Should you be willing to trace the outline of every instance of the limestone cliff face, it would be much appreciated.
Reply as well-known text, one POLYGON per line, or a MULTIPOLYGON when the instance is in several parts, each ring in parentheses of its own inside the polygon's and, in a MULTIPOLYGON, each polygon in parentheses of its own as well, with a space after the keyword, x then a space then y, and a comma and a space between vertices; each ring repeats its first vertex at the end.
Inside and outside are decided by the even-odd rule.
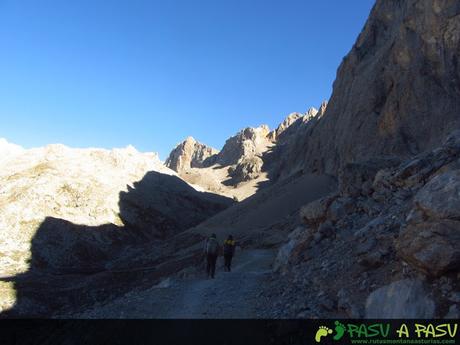
POLYGON ((266 136, 270 133, 268 126, 264 125, 256 128, 249 127, 242 130, 232 137, 227 140, 223 148, 215 158, 215 162, 224 166, 237 164, 239 161, 250 158, 260 154, 265 151, 270 142, 266 136))
POLYGON ((191 168, 199 168, 203 167, 203 162, 208 158, 218 153, 216 149, 200 143, 196 141, 193 137, 189 137, 178 145, 170 154, 165 163, 167 167, 177 172, 182 172, 191 168))
POLYGON ((339 167, 351 162, 368 159, 376 155, 408 157, 440 145, 450 131, 460 126, 460 3, 456 0, 417 1, 378 0, 363 30, 349 54, 344 59, 338 71, 331 98, 325 114, 305 135, 294 142, 286 154, 283 175, 299 169, 337 174, 339 167))
POLYGON ((277 162, 275 178, 282 178, 296 171, 328 173, 338 177, 339 187, 337 192, 308 204, 300 212, 305 225, 292 230, 287 242, 280 250, 274 266, 285 277, 265 296, 266 300, 278 300, 277 305, 292 306, 272 313, 274 317, 334 317, 341 314, 354 318, 366 317, 403 318, 458 318, 460 250, 459 222, 460 184, 460 78, 460 2, 456 0, 377 0, 368 20, 356 43, 339 68, 332 96, 325 112, 309 121, 288 140, 273 151, 273 160, 277 162), (333 279, 314 279, 318 272, 324 272, 333 279), (307 299, 309 304, 300 306, 307 299))

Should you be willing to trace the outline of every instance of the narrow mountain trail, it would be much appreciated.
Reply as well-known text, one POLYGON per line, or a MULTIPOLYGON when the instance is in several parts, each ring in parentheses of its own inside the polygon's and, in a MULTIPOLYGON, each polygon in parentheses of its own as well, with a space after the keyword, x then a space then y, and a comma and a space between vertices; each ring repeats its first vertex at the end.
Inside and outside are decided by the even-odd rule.
POLYGON ((132 291, 106 304, 97 305, 82 313, 70 317, 95 318, 244 318, 253 318, 258 316, 256 304, 261 289, 271 270, 271 266, 276 252, 272 250, 253 249, 240 251, 235 255, 232 272, 225 272, 223 268, 223 257, 218 258, 215 279, 206 279, 204 272, 200 277, 188 278, 169 278, 158 285, 144 291, 132 291))

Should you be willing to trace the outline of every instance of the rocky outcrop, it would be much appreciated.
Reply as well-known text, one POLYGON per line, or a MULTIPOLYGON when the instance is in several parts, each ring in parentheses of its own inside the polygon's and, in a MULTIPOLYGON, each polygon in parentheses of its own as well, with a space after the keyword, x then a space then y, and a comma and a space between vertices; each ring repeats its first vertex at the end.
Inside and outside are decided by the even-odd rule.
POLYGON ((375 5, 363 30, 352 49, 343 61, 338 71, 331 98, 325 113, 320 120, 286 150, 285 164, 281 166, 279 174, 283 176, 300 169, 336 174, 344 165, 358 161, 365 161, 377 156, 395 156, 405 159, 440 145, 449 132, 460 127, 460 64, 458 60, 460 45, 458 34, 460 26, 460 6, 457 0, 427 1, 416 1, 378 0, 375 5))
POLYGON ((460 170, 453 170, 438 175, 423 187, 417 194, 414 199, 415 204, 417 208, 428 217, 439 219, 449 219, 460 220, 460 170))
POLYGON ((255 179, 259 177, 262 171, 263 161, 260 157, 256 156, 252 156, 254 157, 245 158, 238 163, 235 168, 231 167, 229 169, 229 175, 232 179, 232 183, 237 184, 246 181, 255 179))
POLYGON ((273 144, 269 138, 269 128, 265 125, 255 128, 245 128, 232 137, 228 139, 220 152, 197 142, 190 137, 174 149, 169 156, 165 164, 177 172, 185 180, 198 188, 237 199, 241 200, 253 194, 257 189, 257 178, 262 180, 266 178, 262 172, 263 163, 262 156, 273 144))
POLYGON ((192 137, 188 137, 186 140, 176 146, 176 147, 170 154, 165 163, 167 167, 179 173, 190 169, 191 168, 199 168, 203 167, 203 162, 210 157, 218 153, 218 150, 198 142, 192 137))
POLYGON ((288 128, 295 122, 301 118, 305 116, 311 117, 315 116, 318 111, 314 108, 310 108, 306 115, 296 112, 289 114, 277 128, 277 129, 268 133, 268 137, 271 141, 276 142, 277 138, 288 128))
POLYGON ((234 136, 228 139, 220 152, 215 157, 212 161, 223 166, 235 165, 245 159, 260 155, 265 152, 270 143, 267 137, 269 130, 268 126, 264 125, 256 128, 249 127, 242 130, 234 136))
POLYGON ((339 192, 302 208, 301 216, 305 223, 304 231, 293 230, 292 236, 279 253, 283 277, 276 280, 277 285, 267 289, 266 300, 274 300, 272 317, 415 317, 419 318, 442 317, 458 314, 458 294, 460 261, 459 212, 460 131, 460 82, 460 67, 458 60, 460 49, 460 4, 456 0, 418 1, 378 0, 358 40, 339 68, 332 95, 326 109, 302 126, 302 130, 274 149, 272 155, 278 163, 272 173, 274 179, 286 178, 297 171, 330 174, 339 178, 339 192))
POLYGON ((332 197, 327 197, 317 200, 306 205, 301 208, 300 212, 300 216, 305 223, 309 225, 318 225, 326 220, 327 212, 329 208, 332 203, 336 198, 336 196, 330 196, 332 197))
POLYGON ((321 105, 319 110, 313 107, 305 113, 294 112, 288 115, 273 132, 265 125, 254 128, 249 127, 242 130, 227 140, 224 146, 220 152, 199 143, 190 137, 173 150, 166 161, 165 165, 174 170, 186 181, 209 191, 241 199, 252 195, 257 189, 258 182, 262 182, 270 179, 275 182, 278 176, 272 173, 282 166, 277 162, 284 160, 287 144, 291 144, 306 133, 306 129, 323 116, 328 103, 324 101, 321 105), (223 169, 227 174, 223 173, 223 169))
POLYGON ((460 224, 456 206, 460 200, 458 173, 460 169, 460 131, 454 131, 445 141, 443 145, 398 164, 393 160, 373 160, 344 167, 340 175, 338 192, 308 204, 301 209, 300 214, 305 224, 303 229, 294 229, 285 245, 278 251, 277 270, 284 276, 275 281, 281 285, 268 290, 266 297, 291 307, 283 311, 274 307, 277 311, 271 316, 298 317, 377 317, 442 317, 456 310, 460 267, 460 224), (282 297, 273 291, 284 291, 282 297))
POLYGON ((328 103, 328 101, 326 100, 322 102, 319 108, 319 109, 315 115, 312 116, 316 116, 316 115, 320 118, 325 114, 327 109, 328 103))
POLYGON ((278 145, 282 145, 286 140, 287 142, 287 137, 292 137, 293 135, 300 136, 302 135, 299 129, 303 129, 305 125, 316 118, 320 118, 324 113, 326 109, 327 105, 327 101, 323 101, 321 105, 319 110, 313 107, 309 108, 306 113, 301 113, 295 112, 288 115, 280 124, 277 128, 269 133, 268 136, 269 139, 274 142, 278 145))
MULTIPOLYGON (((315 127, 322 117, 327 107, 328 101, 323 101, 318 111, 316 108, 311 108, 304 114, 294 113, 288 116, 278 128, 270 133, 269 137, 274 139, 275 145, 263 156, 272 181, 276 181, 281 180, 299 172, 304 172, 303 161, 298 159, 295 154, 302 146, 306 137, 310 135, 311 129, 315 127), (297 162, 292 160, 297 158, 297 162)), ((318 171, 310 171, 315 173, 318 171)))
POLYGON ((396 248, 401 257, 411 264, 415 268, 433 277, 438 277, 451 270, 457 270, 460 266, 460 222, 451 220, 440 220, 438 221, 428 221, 417 224, 410 225, 404 229, 397 242, 396 248))

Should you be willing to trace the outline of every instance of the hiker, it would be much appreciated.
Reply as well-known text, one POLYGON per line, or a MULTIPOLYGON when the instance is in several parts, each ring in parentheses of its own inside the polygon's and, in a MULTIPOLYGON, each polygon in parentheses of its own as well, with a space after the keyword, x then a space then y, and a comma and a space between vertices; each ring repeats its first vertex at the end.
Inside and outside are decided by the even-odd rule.
POLYGON ((224 245, 224 265, 227 272, 231 272, 231 264, 235 251, 235 242, 232 235, 229 235, 227 239, 225 240, 224 245))
POLYGON ((206 241, 205 252, 207 260, 207 269, 206 269, 208 279, 210 276, 213 280, 214 279, 215 273, 216 263, 219 251, 219 244, 216 237, 216 234, 212 234, 206 241))

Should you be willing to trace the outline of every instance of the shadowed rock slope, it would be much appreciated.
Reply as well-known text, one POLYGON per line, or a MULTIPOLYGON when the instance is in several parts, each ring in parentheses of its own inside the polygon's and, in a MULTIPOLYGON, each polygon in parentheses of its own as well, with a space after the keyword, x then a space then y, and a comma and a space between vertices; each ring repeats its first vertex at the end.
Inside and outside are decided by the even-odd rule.
POLYGON ((378 0, 356 44, 339 68, 332 97, 324 116, 309 125, 303 136, 298 136, 282 148, 283 156, 274 151, 281 159, 276 161, 278 176, 287 176, 298 170, 306 172, 327 172, 339 177, 339 192, 305 205, 300 214, 305 224, 293 230, 278 253, 274 266, 277 273, 261 298, 261 306, 273 317, 339 317, 406 318, 459 317, 460 219, 457 211, 460 200, 458 175, 460 166, 460 72, 458 61, 460 42, 460 2, 451 0, 429 1, 409 1, 378 0))
POLYGON ((460 219, 459 209, 460 201, 460 131, 455 131, 441 147, 414 157, 407 161, 381 169, 372 161, 347 166, 341 174, 338 192, 308 204, 299 213, 305 224, 293 230, 279 252, 273 268, 279 273, 274 275, 272 283, 260 298, 270 317, 333 317, 408 318, 459 317, 460 219))
POLYGON ((366 160, 376 155, 395 156, 407 158, 440 145, 453 128, 460 128, 460 64, 458 60, 460 55, 460 4, 457 0, 418 1, 378 0, 375 5, 363 30, 349 54, 344 59, 338 71, 331 98, 325 114, 305 135, 297 138, 285 153, 280 169, 280 174, 287 174, 299 169, 337 174, 340 167, 351 162, 366 160))

